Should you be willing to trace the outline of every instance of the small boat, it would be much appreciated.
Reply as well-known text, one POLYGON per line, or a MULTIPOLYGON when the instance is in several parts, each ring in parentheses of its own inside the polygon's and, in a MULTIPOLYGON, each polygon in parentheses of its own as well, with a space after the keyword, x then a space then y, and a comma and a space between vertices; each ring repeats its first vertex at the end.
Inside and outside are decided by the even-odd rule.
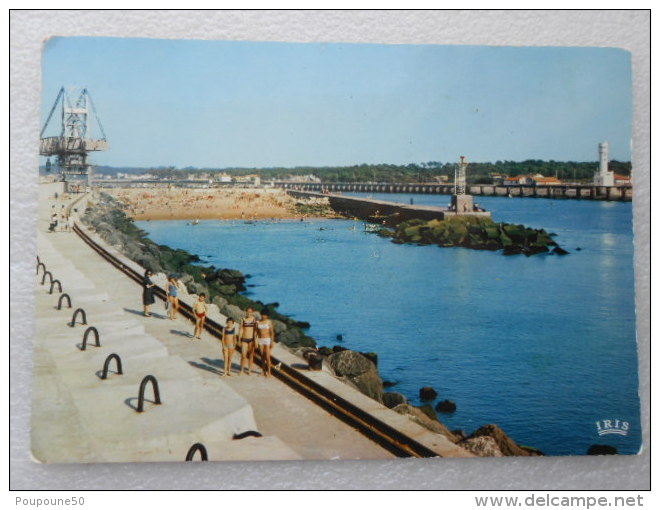
POLYGON ((195 225, 199 224, 199 220, 198 219, 194 219, 191 224, 194 225, 195 225))

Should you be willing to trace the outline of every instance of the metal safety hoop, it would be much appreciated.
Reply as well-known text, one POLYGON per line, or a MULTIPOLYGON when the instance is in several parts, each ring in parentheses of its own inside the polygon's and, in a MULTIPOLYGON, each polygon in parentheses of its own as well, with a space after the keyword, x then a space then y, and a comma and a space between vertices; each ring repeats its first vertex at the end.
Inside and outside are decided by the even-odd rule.
POLYGON ((44 285, 47 274, 48 275, 52 284, 53 278, 52 273, 49 271, 45 271, 42 278, 41 285, 44 285))
POLYGON ((64 293, 62 294, 61 294, 58 300, 57 309, 61 311, 62 306, 62 302, 65 297, 68 303, 68 308, 72 308, 71 300, 70 296, 68 294, 64 293))
POLYGON ((186 456, 186 461, 192 461, 195 454, 198 450, 200 453, 201 461, 208 461, 208 456, 207 451, 204 445, 200 443, 194 443, 189 450, 186 456))
POLYGON ((36 272, 38 276, 39 272, 39 268, 42 267, 43 267, 44 273, 46 272, 46 268, 45 264, 39 261, 38 262, 36 268, 36 272))
POLYGON ((114 358, 116 360, 117 374, 122 375, 123 373, 121 360, 118 354, 112 352, 106 359, 104 365, 101 377, 104 381, 107 377, 110 363, 114 358))
POLYGON ((100 343, 99 334, 97 328, 90 326, 85 331, 83 336, 83 340, 81 350, 86 350, 87 340, 90 333, 93 332, 95 337, 95 343, 96 347, 101 347, 100 343))
POLYGON ((137 412, 143 412, 144 408, 144 394, 146 387, 147 383, 151 382, 154 394, 154 403, 160 406, 161 402, 159 392, 158 383, 156 379, 153 375, 146 375, 141 382, 139 392, 137 412))
POLYGON ((78 314, 81 313, 82 315, 82 320, 81 324, 85 325, 87 324, 86 317, 86 313, 83 308, 80 308, 76 309, 69 324, 70 328, 75 326, 76 319, 78 314))
POLYGON ((62 293, 62 286, 60 281, 56 279, 56 280, 51 281, 51 284, 49 294, 53 294, 53 292, 55 284, 57 284, 60 293, 62 293))
POLYGON ((257 431, 249 430, 250 431, 246 431, 239 434, 234 434, 233 439, 234 440, 239 440, 249 436, 256 437, 264 437, 261 433, 257 431))

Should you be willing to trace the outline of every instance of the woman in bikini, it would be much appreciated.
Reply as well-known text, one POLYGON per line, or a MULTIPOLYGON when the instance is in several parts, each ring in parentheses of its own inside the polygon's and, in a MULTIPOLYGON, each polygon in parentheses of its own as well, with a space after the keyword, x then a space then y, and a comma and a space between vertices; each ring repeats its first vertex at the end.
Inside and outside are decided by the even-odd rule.
POLYGON ((244 365, 248 365, 248 360, 249 358, 248 374, 250 376, 254 362, 256 325, 257 323, 254 313, 254 309, 252 307, 248 307, 246 311, 247 315, 241 321, 240 330, 241 352, 241 363, 239 375, 243 374, 243 369, 244 365))
POLYGON ((275 334, 272 322, 269 318, 270 315, 269 310, 266 309, 261 312, 262 318, 256 325, 258 339, 257 339, 261 355, 262 363, 262 373, 267 377, 271 375, 271 352, 274 345, 275 334))
POLYGON ((223 329, 222 342, 222 347, 224 362, 224 371, 223 376, 231 376, 232 359, 235 351, 237 335, 236 327, 234 319, 228 318, 226 323, 226 327, 223 329))
POLYGON ((179 308, 178 293, 179 288, 177 280, 175 276, 171 275, 167 284, 166 289, 167 299, 169 303, 169 315, 171 320, 175 319, 179 308))
POLYGON ((193 306, 193 311, 195 315, 196 325, 195 323, 194 337, 201 340, 201 335, 203 331, 207 312, 206 297, 205 293, 200 293, 199 297, 193 306))

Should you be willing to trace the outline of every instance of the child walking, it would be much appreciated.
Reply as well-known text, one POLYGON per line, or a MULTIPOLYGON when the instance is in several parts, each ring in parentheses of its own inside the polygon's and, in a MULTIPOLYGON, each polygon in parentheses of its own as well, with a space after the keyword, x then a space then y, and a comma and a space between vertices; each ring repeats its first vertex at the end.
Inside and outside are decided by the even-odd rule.
POLYGON ((206 297, 205 293, 200 293, 197 300, 193 306, 193 311, 195 315, 196 322, 195 326, 194 337, 201 340, 201 335, 204 328, 206 318, 207 310, 206 297))

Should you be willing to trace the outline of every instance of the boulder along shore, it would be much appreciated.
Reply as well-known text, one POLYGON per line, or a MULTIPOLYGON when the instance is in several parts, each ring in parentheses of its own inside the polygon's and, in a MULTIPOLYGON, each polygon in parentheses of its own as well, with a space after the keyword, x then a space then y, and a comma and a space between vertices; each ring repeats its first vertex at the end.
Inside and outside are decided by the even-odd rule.
MULTIPOLYGON (((323 360, 339 379, 368 396, 434 432, 443 435, 456 444, 479 456, 499 456, 518 455, 527 456, 544 455, 539 450, 517 444, 495 424, 485 425, 469 435, 463 430, 450 431, 441 421, 432 406, 428 403, 418 407, 411 405, 402 393, 384 391, 390 384, 384 383, 377 368, 378 354, 352 351, 341 346, 319 347, 314 339, 304 333, 310 323, 295 320, 276 311, 279 303, 266 303, 249 299, 240 293, 246 290, 245 281, 250 276, 233 269, 201 265, 199 257, 186 251, 156 244, 148 238, 147 233, 134 225, 135 206, 126 197, 136 197, 145 190, 132 190, 128 195, 123 192, 113 194, 101 193, 90 199, 82 221, 96 232, 108 243, 145 268, 155 273, 178 274, 180 280, 191 294, 207 293, 210 302, 218 306, 221 313, 238 321, 245 316, 245 309, 250 306, 258 313, 267 308, 271 311, 277 341, 312 365, 313 360, 323 360)), ((291 217, 298 217, 301 209, 310 214, 315 210, 324 211, 326 206, 318 203, 305 203, 296 199, 298 210, 291 217)), ((176 219, 169 216, 163 217, 151 216, 152 219, 176 219)), ((216 208, 214 214, 223 208, 216 208)))

